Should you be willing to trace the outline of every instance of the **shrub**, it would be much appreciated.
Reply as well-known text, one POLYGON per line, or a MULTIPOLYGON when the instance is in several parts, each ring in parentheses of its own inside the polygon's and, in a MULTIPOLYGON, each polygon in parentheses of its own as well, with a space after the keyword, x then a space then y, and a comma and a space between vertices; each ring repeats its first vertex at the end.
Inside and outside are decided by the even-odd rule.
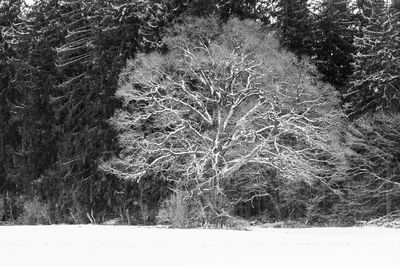
POLYGON ((188 203, 188 196, 181 192, 175 192, 167 199, 163 202, 159 211, 156 218, 157 223, 162 224, 169 224, 175 228, 188 228, 191 224, 190 211, 188 203))
POLYGON ((5 218, 5 212, 6 214, 5 210, 4 203, 1 199, 0 202, 0 221, 3 221, 5 218))
POLYGON ((23 212, 23 205, 25 201, 25 197, 23 196, 12 196, 7 194, 6 196, 1 196, 0 205, 0 220, 7 224, 11 224, 15 223, 18 218, 20 217, 23 212))
POLYGON ((36 198, 34 198, 34 199, 26 201, 23 206, 23 211, 22 215, 18 218, 19 223, 24 224, 32 225, 41 224, 51 224, 51 220, 49 215, 48 212, 48 205, 42 202, 41 202, 36 198))
POLYGON ((226 223, 225 221, 225 226, 230 229, 237 230, 248 230, 250 226, 250 222, 242 218, 238 217, 232 217, 234 216, 227 218, 226 223))

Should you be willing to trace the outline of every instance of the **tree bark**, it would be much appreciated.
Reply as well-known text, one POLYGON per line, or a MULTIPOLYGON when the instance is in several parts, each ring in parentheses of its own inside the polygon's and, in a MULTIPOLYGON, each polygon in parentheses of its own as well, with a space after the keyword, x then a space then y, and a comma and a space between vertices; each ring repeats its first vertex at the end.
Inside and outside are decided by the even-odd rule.
POLYGON ((2 97, 0 100, 0 192, 3 192, 5 183, 6 175, 5 167, 6 163, 5 161, 6 159, 6 153, 5 134, 6 116, 5 111, 5 101, 2 97))
MULTIPOLYGON (((387 215, 391 213, 392 209, 392 201, 390 192, 391 186, 392 188, 391 184, 387 184, 386 187, 387 192, 386 193, 386 213, 387 215)), ((389 158, 387 161, 387 179, 389 180, 391 179, 392 171, 391 159, 389 158)))

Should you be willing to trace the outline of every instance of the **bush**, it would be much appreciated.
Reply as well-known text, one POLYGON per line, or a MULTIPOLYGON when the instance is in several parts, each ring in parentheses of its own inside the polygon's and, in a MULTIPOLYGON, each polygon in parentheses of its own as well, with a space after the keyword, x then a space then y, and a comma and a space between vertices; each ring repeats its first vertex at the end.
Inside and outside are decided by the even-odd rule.
POLYGON ((175 228, 188 228, 191 224, 190 211, 188 203, 189 198, 184 193, 180 192, 175 192, 167 199, 163 202, 159 211, 156 218, 157 223, 162 224, 169 224, 175 228))
POLYGON ((48 205, 39 201, 36 197, 34 199, 26 201, 23 206, 23 212, 21 216, 19 217, 18 222, 22 224, 32 225, 43 224, 51 224, 51 220, 49 215, 48 212, 48 205))
POLYGON ((8 195, 8 194, 5 196, 1 196, 0 203, 0 220, 7 224, 14 224, 19 217, 23 212, 23 205, 25 201, 25 197, 23 196, 16 196, 8 195))
POLYGON ((6 211, 5 210, 4 203, 0 198, 0 221, 3 221, 5 218, 6 211))
POLYGON ((242 218, 238 217, 233 217, 233 216, 226 219, 225 226, 230 229, 237 230, 248 230, 250 226, 250 222, 242 218))

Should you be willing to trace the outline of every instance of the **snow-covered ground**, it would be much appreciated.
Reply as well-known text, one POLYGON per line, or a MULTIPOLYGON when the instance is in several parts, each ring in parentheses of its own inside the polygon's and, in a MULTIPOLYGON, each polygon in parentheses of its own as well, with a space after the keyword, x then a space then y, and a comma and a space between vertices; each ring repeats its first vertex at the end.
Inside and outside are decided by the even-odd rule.
POLYGON ((273 266, 313 267, 372 266, 377 267, 400 266, 400 230, 379 228, 321 228, 299 229, 266 229, 260 228, 249 231, 214 230, 198 229, 184 230, 121 226, 58 226, 20 226, 0 227, 0 267, 7 267, 51 267, 66 266, 70 267, 131 266, 183 266, 187 267, 204 266, 232 267, 230 266, 255 267, 273 266))

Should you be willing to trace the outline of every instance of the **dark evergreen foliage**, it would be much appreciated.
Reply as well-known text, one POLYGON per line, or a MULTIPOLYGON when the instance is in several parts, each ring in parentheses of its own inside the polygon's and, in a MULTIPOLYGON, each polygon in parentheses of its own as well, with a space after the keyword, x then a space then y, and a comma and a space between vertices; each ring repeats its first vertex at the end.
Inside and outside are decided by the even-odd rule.
POLYGON ((357 49, 354 54, 355 62, 355 70, 352 78, 350 87, 346 97, 351 104, 349 108, 351 116, 355 116, 379 109, 391 109, 398 110, 398 104, 399 70, 399 15, 396 8, 390 8, 384 0, 369 0, 363 2, 361 6, 363 22, 361 28, 361 36, 356 38, 355 44, 357 49))
POLYGON ((277 4, 277 23, 279 39, 282 46, 299 56, 307 55, 308 56, 312 55, 312 17, 311 12, 308 7, 308 0, 280 0, 277 4))
MULTIPOLYGON (((128 59, 156 51, 161 55, 169 55, 174 49, 161 42, 167 32, 171 36, 191 15, 193 25, 187 33, 188 38, 200 37, 212 40, 217 34, 211 26, 215 24, 220 31, 232 17, 261 21, 265 31, 278 37, 282 49, 296 54, 293 60, 301 70, 310 65, 303 60, 308 60, 317 67, 307 69, 313 76, 313 86, 319 87, 324 81, 331 84, 330 90, 343 100, 342 107, 353 121, 341 119, 338 123, 336 136, 338 149, 343 149, 340 167, 324 166, 332 175, 314 182, 296 181, 287 182, 274 171, 249 167, 226 188, 230 199, 239 199, 244 189, 252 188, 252 193, 262 191, 265 195, 253 194, 248 202, 239 201, 233 209, 234 214, 246 217, 257 216, 266 220, 301 219, 311 223, 322 223, 329 221, 348 223, 383 215, 399 208, 398 153, 398 125, 400 73, 399 1, 369 0, 356 1, 336 0, 313 1, 301 0, 133 0, 91 0, 85 1, 63 0, 38 0, 31 6, 26 6, 23 0, 1 0, 0 5, 0 194, 3 208, 1 220, 16 222, 27 206, 37 210, 48 209, 46 220, 28 212, 34 220, 49 223, 67 223, 101 222, 111 218, 122 217, 129 223, 148 223, 155 219, 157 210, 190 199, 188 195, 174 194, 167 200, 172 182, 166 180, 166 172, 151 173, 139 182, 126 181, 99 169, 99 165, 127 148, 117 141, 120 132, 110 126, 115 110, 123 106, 114 95, 124 77, 121 73, 128 59), (252 187, 256 179, 264 179, 263 190, 252 187)), ((143 133, 148 134, 152 121, 142 124, 143 133)), ((291 110, 281 110, 280 116, 289 116, 291 110)), ((293 145, 294 139, 287 137, 287 142, 293 145)), ((316 162, 328 160, 321 155, 316 162)))
POLYGON ((323 80, 332 84, 342 91, 343 91, 348 82, 348 78, 353 72, 353 53, 356 51, 354 45, 354 37, 358 35, 358 19, 350 2, 346 0, 325 0, 318 6, 313 23, 313 34, 312 57, 319 70, 323 76, 323 80))

